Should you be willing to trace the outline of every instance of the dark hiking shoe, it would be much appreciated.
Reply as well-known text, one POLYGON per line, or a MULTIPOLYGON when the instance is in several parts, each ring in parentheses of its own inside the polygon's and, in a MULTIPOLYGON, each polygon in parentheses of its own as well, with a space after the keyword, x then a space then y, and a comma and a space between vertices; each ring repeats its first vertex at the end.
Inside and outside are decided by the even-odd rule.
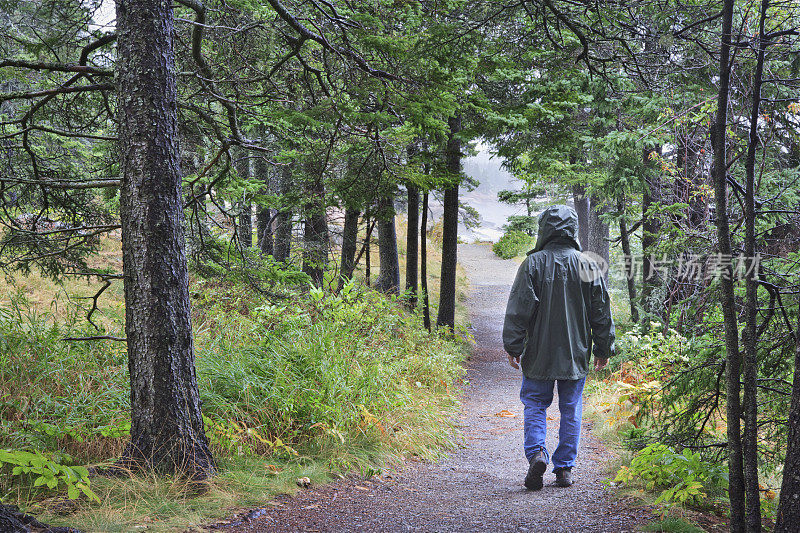
POLYGON ((524 482, 525 487, 530 490, 540 490, 543 486, 543 475, 546 469, 547 465, 543 452, 539 450, 530 461, 530 465, 524 482))
POLYGON ((572 486, 574 482, 572 477, 570 468, 561 468, 556 471, 556 485, 560 487, 567 487, 572 486))

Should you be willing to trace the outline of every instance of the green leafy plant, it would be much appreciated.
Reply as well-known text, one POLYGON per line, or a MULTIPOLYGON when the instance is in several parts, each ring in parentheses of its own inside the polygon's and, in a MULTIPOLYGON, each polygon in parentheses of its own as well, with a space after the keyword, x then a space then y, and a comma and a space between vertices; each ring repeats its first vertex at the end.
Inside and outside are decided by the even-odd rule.
POLYGON ((535 238, 521 231, 515 230, 509 230, 492 247, 493 252, 498 256, 504 259, 509 259, 521 255, 531 249, 535 243, 535 238))
POLYGON ((298 455, 297 451, 277 437, 270 439, 261 434, 257 429, 248 427, 243 423, 230 420, 214 419, 204 415, 203 418, 207 435, 213 444, 229 453, 240 456, 245 455, 255 455, 265 450, 278 456, 293 457, 298 455))
POLYGON ((705 463, 699 454, 687 449, 677 453, 664 444, 656 443, 648 446, 639 451, 631 462, 630 466, 622 466, 612 483, 628 484, 639 482, 648 491, 661 491, 656 502, 669 505, 678 504, 699 504, 708 497, 707 491, 721 489, 727 484, 727 474, 723 465, 705 463))
POLYGON ((44 487, 51 490, 58 490, 61 485, 66 486, 68 497, 76 500, 82 494, 95 501, 100 501, 96 494, 91 490, 87 468, 80 466, 68 466, 55 461, 39 452, 30 452, 18 450, 0 450, 0 469, 11 467, 11 476, 19 479, 24 483, 30 483, 33 488, 44 487))

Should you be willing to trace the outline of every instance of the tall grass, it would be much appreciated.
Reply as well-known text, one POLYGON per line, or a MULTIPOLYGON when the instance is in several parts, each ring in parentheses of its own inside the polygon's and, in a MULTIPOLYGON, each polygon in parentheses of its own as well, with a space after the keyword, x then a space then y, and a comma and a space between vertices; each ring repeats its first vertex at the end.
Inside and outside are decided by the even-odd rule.
MULTIPOLYGON (((90 530, 125 530, 142 521, 185 526, 211 516, 221 516, 234 507, 288 489, 300 472, 319 482, 328 472, 371 471, 372 465, 410 455, 434 457, 453 445, 451 419, 456 406, 464 349, 452 339, 425 332, 419 316, 407 312, 400 303, 353 283, 337 296, 317 290, 284 293, 270 301, 239 283, 197 280, 192 285, 196 364, 206 428, 223 470, 205 497, 188 498, 174 481, 136 477, 129 480, 95 480, 92 486, 104 504, 72 503, 67 517, 56 517, 48 505, 33 508, 52 522, 79 525, 90 530), (135 496, 140 488, 153 497, 135 496)), ((0 449, 42 451, 65 464, 89 464, 113 461, 126 442, 129 425, 129 387, 125 344, 111 341, 71 342, 63 339, 93 333, 79 311, 40 312, 19 294, 0 306, 0 449)), ((0 498, 27 506, 49 494, 24 486, 14 476, 1 475, 0 498)))
POLYGON ((373 292, 351 287, 344 297, 314 292, 309 296, 275 304, 261 303, 224 287, 206 287, 204 297, 216 303, 200 306, 197 345, 197 365, 206 415, 233 418, 246 427, 293 444, 303 451, 316 451, 329 444, 376 439, 393 450, 414 450, 420 454, 447 441, 446 414, 454 407, 453 384, 461 376, 461 350, 451 342, 421 330, 418 318, 403 311, 398 305, 373 292), (230 308, 241 310, 231 315, 230 308))

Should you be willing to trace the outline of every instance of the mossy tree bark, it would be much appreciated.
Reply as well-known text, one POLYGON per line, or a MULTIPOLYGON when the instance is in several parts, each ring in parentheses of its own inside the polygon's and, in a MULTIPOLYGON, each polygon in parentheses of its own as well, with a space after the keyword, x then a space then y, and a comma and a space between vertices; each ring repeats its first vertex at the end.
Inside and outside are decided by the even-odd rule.
POLYGON ((215 471, 215 465, 204 430, 194 363, 187 266, 181 220, 183 216, 177 126, 177 106, 173 44, 173 6, 169 0, 117 0, 117 71, 119 122, 119 146, 123 178, 120 199, 128 361, 131 383, 131 441, 120 460, 120 465, 187 475, 194 479, 205 479, 215 471))
MULTIPOLYGON (((742 334, 744 352, 743 369, 743 407, 744 429, 742 447, 746 505, 746 530, 750 533, 760 533, 762 529, 761 518, 758 461, 759 428, 758 421, 758 362, 757 358, 758 348, 758 266, 745 277, 746 292, 744 309, 745 325, 742 334)), ((744 209, 745 229, 744 254, 748 261, 755 261, 756 253, 756 185, 755 174, 756 152, 760 141, 758 133, 766 46, 765 29, 769 0, 762 0, 759 19, 758 48, 756 67, 753 76, 752 101, 748 144, 745 165, 745 204, 744 209)))
MULTIPOLYGON (((745 531, 745 492, 741 430, 740 377, 741 367, 740 362, 738 325, 733 282, 731 269, 729 267, 727 275, 723 275, 720 284, 720 299, 725 329, 726 369, 726 397, 727 445, 729 472, 729 495, 731 507, 730 529, 732 533, 741 533, 745 531)), ((722 14, 722 32, 720 48, 720 77, 718 85, 717 114, 710 130, 713 158, 712 175, 715 191, 715 217, 720 255, 731 257, 732 250, 727 201, 727 127, 731 69, 730 56, 732 44, 732 23, 735 0, 724 0, 722 14)))
POLYGON ((781 490, 775 529, 775 533, 793 533, 800 522, 800 293, 798 299, 798 322, 795 331, 795 349, 794 372, 791 401, 788 416, 788 435, 781 490))

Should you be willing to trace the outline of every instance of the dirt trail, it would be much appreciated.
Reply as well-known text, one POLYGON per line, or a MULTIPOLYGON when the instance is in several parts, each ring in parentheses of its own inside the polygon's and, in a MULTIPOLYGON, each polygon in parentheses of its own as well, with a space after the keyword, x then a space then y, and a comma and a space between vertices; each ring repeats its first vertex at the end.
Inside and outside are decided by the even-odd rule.
MULTIPOLYGON (((601 464, 606 450, 584 430, 574 473, 576 484, 566 489, 554 486, 554 474, 545 474, 545 487, 539 492, 527 492, 521 484, 528 465, 522 452, 522 410, 518 397, 521 375, 507 364, 501 341, 502 320, 506 301, 516 270, 517 262, 498 259, 487 245, 460 245, 459 261, 465 268, 471 285, 469 307, 477 346, 471 360, 460 422, 464 436, 463 446, 440 463, 410 465, 367 481, 350 479, 302 492, 293 497, 283 497, 248 521, 225 531, 250 532, 322 531, 406 532, 502 531, 563 532, 616 532, 635 531, 648 517, 645 511, 630 508, 615 500, 601 482, 601 464), (503 409, 513 413, 513 417, 496 417, 503 409)), ((558 424, 557 402, 556 398, 548 413, 548 447, 554 450, 558 424)))

